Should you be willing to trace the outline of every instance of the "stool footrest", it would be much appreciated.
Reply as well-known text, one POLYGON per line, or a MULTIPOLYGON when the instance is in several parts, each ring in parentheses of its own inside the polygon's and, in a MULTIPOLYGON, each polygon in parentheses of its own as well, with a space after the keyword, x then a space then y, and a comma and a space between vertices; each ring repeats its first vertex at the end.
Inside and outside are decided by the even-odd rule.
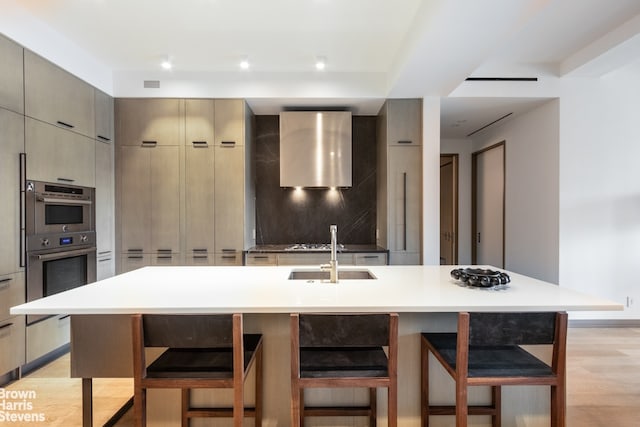
MULTIPOLYGON (((495 407, 490 405, 486 406, 478 405, 468 406, 468 415, 493 415, 497 412, 495 407)), ((455 415, 456 411, 455 412, 456 406, 429 406, 429 415, 455 415)))
POLYGON ((305 417, 308 416, 370 416, 372 411, 370 406, 355 406, 351 407, 345 406, 333 406, 331 407, 305 407, 303 411, 305 417))
MULTIPOLYGON (((233 408, 224 408, 204 407, 202 408, 188 408, 185 415, 189 418, 219 417, 233 417, 233 408)), ((255 417, 255 408, 251 407, 244 407, 244 417, 255 417)))

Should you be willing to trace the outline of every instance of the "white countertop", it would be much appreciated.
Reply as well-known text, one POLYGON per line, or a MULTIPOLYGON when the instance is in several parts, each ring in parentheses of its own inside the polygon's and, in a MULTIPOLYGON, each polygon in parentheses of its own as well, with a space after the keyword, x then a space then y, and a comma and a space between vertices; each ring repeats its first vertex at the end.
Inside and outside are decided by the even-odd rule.
MULTIPOLYGON (((48 297, 11 308, 11 314, 120 314, 143 313, 233 313, 350 312, 442 312, 475 311, 584 311, 623 310, 622 305, 600 298, 583 294, 548 283, 510 272, 511 282, 506 290, 492 290, 459 286, 450 276, 450 271, 458 266, 366 266, 378 279, 373 280, 342 280, 336 284, 321 282, 308 283, 304 280, 287 280, 291 269, 312 267, 233 266, 207 267, 147 267, 48 297)), ((355 267, 340 267, 341 270, 362 269, 355 267)))

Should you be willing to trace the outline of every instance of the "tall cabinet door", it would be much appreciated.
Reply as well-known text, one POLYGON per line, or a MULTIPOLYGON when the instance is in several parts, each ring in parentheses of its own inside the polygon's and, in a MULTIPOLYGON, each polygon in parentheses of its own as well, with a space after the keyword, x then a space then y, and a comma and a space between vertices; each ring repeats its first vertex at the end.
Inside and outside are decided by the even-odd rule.
POLYGON ((215 150, 212 145, 197 144, 185 147, 186 165, 186 180, 185 184, 186 202, 186 257, 201 256, 215 252, 215 229, 214 225, 215 211, 214 189, 215 185, 215 150))
POLYGON ((0 61, 0 107, 9 109, 18 113, 23 113, 24 109, 23 56, 23 48, 19 45, 1 35, 0 36, 0 57, 3 61, 0 61))
POLYGON ((217 208, 215 218, 215 248, 218 253, 229 253, 243 250, 244 240, 244 230, 242 226, 234 226, 239 222, 243 223, 244 215, 244 146, 228 145, 215 146, 215 204, 217 208))
POLYGON ((24 117, 8 110, 0 108, 0 130, 2 130, 2 138, 0 138, 0 181, 3 187, 0 208, 0 217, 2 221, 0 228, 0 242, 2 242, 2 250, 3 256, 0 256, 0 275, 21 271, 20 264, 20 209, 19 205, 20 191, 19 154, 24 151, 24 117))
POLYGON ((180 149, 176 146, 157 146, 150 149, 151 155, 151 168, 150 172, 151 186, 151 202, 150 206, 151 222, 151 251, 168 254, 180 253, 180 149))
POLYGON ((391 253, 390 260, 395 264, 402 264, 406 263, 415 264, 419 263, 419 257, 421 241, 420 219, 421 205, 421 146, 395 146, 389 148, 389 162, 390 194, 390 208, 388 214, 390 233, 388 247, 391 253))
POLYGON ((151 148, 130 146, 121 146, 119 150, 119 175, 120 183, 119 187, 120 209, 121 249, 123 253, 139 253, 150 252, 151 244, 150 226, 151 186, 151 148))

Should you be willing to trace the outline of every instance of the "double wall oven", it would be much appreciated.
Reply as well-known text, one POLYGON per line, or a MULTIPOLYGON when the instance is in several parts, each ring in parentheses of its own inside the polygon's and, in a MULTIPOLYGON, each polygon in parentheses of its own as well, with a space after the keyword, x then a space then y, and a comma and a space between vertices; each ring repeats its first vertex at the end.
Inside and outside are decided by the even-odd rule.
MULTIPOLYGON (((32 181, 27 181, 25 195, 25 221, 27 281, 26 298, 28 302, 90 283, 96 281, 96 253, 95 210, 94 201, 96 192, 93 188, 32 181)), ((28 315, 27 326, 50 316, 28 315)))

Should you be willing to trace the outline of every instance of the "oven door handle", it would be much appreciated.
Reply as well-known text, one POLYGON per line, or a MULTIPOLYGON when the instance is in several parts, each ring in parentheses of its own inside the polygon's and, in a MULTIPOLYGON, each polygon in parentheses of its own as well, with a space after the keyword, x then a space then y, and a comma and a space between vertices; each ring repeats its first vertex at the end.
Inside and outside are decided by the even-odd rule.
POLYGON ((37 201, 47 203, 65 204, 76 205, 80 204, 81 205, 91 205, 93 201, 89 200, 80 200, 66 199, 50 198, 39 196, 38 195, 37 200, 37 201))
POLYGON ((44 254, 36 255, 31 255, 31 256, 43 261, 73 256, 88 254, 96 251, 96 247, 82 249, 67 251, 61 251, 53 253, 44 254))

